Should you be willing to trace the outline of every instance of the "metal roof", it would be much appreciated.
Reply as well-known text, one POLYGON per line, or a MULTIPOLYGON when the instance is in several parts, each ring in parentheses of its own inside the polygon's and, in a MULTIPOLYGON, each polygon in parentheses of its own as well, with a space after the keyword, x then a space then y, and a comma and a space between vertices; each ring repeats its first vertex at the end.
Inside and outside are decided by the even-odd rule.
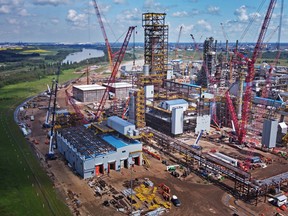
POLYGON ((187 104, 188 106, 188 102, 186 100, 182 99, 174 99, 176 100, 172 100, 164 101, 169 105, 180 105, 187 104))
POLYGON ((96 84, 92 84, 94 85, 74 85, 73 87, 83 91, 99 90, 105 90, 106 88, 106 87, 96 84))
POLYGON ((279 96, 288 97, 288 92, 283 92, 279 93, 281 95, 279 96))
POLYGON ((109 143, 110 144, 117 149, 123 147, 127 146, 128 144, 126 143, 122 140, 111 135, 104 135, 106 136, 102 136, 102 139, 109 143))
POLYGON ((65 138, 70 145, 71 149, 75 149, 81 156, 85 156, 85 158, 98 157, 96 156, 109 153, 117 151, 116 150, 116 148, 112 145, 103 140, 98 136, 90 129, 87 129, 83 126, 77 126, 79 127, 63 128, 58 130, 58 134, 62 134, 60 135, 65 138))
POLYGON ((282 105, 284 103, 281 101, 268 98, 258 97, 254 97, 254 98, 253 102, 259 104, 268 105, 278 107, 282 105))
MULTIPOLYGON (((118 82, 116 83, 112 83, 109 85, 113 88, 132 88, 132 84, 124 82, 118 82)), ((107 83, 103 83, 103 86, 107 86, 109 84, 107 83)))
POLYGON ((112 121, 117 123, 124 127, 129 126, 133 126, 135 125, 131 123, 125 120, 124 120, 121 118, 117 116, 110 116, 112 117, 108 117, 109 121, 112 121))

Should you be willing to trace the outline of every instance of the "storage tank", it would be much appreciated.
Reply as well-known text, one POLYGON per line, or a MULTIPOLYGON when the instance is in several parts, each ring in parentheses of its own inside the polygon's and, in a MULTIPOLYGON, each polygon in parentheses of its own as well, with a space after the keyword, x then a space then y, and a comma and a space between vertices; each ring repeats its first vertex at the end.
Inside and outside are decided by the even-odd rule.
POLYGON ((183 132, 183 123, 184 117, 183 113, 184 111, 183 107, 176 107, 178 108, 173 108, 172 111, 172 122, 171 133, 175 135, 182 134, 183 132))
POLYGON ((144 76, 149 76, 150 70, 150 65, 146 64, 144 65, 143 66, 143 70, 144 76))
POLYGON ((128 117, 128 121, 134 124, 135 124, 136 114, 136 98, 135 96, 137 92, 137 89, 131 89, 129 92, 129 104, 128 117))
POLYGON ((276 139, 278 127, 278 120, 272 119, 265 119, 264 121, 262 135, 262 145, 267 148, 272 148, 276 147, 276 139))

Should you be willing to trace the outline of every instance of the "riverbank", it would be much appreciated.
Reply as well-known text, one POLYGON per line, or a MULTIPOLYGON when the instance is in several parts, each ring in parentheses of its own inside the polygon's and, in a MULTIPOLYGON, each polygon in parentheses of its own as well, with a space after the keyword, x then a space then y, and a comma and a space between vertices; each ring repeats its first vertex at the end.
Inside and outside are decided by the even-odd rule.
POLYGON ((68 55, 66 57, 62 62, 63 63, 78 63, 85 60, 89 60, 90 58, 94 58, 103 57, 105 55, 103 51, 101 50, 93 49, 89 49, 83 48, 81 52, 77 52, 71 53, 68 55))

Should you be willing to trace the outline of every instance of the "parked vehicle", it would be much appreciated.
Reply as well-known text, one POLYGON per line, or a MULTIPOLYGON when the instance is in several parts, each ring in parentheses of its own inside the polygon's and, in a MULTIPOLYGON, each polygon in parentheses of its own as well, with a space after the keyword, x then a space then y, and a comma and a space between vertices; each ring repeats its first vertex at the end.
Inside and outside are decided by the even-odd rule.
POLYGON ((181 206, 181 202, 180 201, 176 195, 173 195, 171 201, 174 205, 174 206, 179 207, 181 206))

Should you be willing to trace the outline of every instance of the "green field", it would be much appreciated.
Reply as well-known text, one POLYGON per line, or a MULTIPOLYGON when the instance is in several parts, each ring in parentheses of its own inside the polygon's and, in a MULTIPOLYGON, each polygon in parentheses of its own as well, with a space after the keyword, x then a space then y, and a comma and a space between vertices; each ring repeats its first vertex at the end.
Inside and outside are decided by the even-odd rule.
MULTIPOLYGON (((46 89, 46 83, 51 84, 52 76, 43 79, 31 82, 25 82, 13 85, 6 86, 0 89, 0 135, 1 139, 0 146, 0 216, 13 215, 71 215, 70 211, 53 188, 52 182, 48 177, 45 172, 40 166, 39 163, 26 140, 15 123, 13 117, 13 113, 17 105, 29 97, 37 94, 46 89)), ((79 74, 72 74, 72 70, 66 70, 60 77, 60 83, 79 76, 79 74)))

